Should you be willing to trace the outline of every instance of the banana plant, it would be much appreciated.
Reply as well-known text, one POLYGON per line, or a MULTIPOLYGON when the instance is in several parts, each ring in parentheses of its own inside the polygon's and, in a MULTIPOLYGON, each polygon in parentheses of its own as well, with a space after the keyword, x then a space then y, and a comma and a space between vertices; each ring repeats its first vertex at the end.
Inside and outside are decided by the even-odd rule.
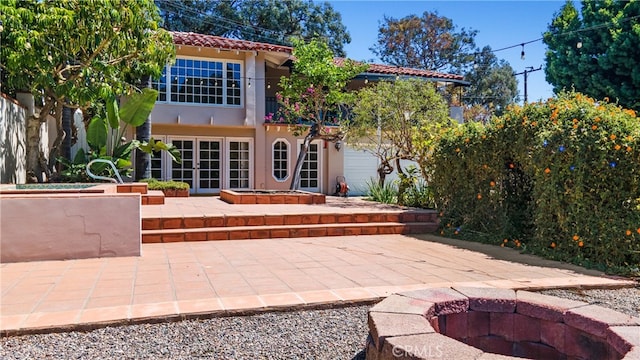
MULTIPOLYGON (((174 162, 181 163, 180 151, 174 145, 151 138, 147 143, 136 140, 124 141, 128 127, 137 127, 144 123, 153 109, 157 96, 157 90, 146 88, 128 97, 120 107, 114 94, 110 92, 104 93, 105 110, 99 115, 92 118, 87 129, 87 142, 90 150, 86 153, 82 150, 77 153, 73 161, 74 165, 85 164, 94 159, 100 158, 110 160, 114 163, 121 175, 129 176, 132 171, 132 153, 134 149, 138 149, 153 156, 153 152, 166 151, 174 162)), ((107 173, 110 171, 105 163, 95 163, 91 171, 97 174, 114 175, 107 173)))

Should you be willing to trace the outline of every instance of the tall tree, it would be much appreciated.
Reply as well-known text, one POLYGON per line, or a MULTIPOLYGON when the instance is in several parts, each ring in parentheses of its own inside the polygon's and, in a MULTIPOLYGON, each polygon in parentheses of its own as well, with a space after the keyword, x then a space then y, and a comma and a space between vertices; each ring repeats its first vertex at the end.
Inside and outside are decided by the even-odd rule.
POLYGON ((351 39, 342 21, 341 16, 328 2, 318 3, 308 0, 222 0, 218 1, 204 0, 156 0, 164 21, 164 27, 170 30, 195 32, 261 42, 287 44, 291 42, 292 37, 307 39, 322 38, 337 56, 345 56, 344 45, 350 43, 351 39))
MULTIPOLYGON (((443 97, 436 91, 433 83, 415 79, 390 82, 384 81, 359 90, 352 110, 353 117, 349 124, 348 133, 358 147, 376 156, 379 161, 378 173, 379 184, 384 185, 385 177, 395 169, 401 174, 400 160, 411 160, 424 165, 431 152, 430 149, 441 130, 449 126, 451 122, 448 113, 448 106, 443 97)), ((422 168, 422 174, 427 179, 426 170, 422 168)))
MULTIPOLYGON (((517 100, 517 79, 515 78, 513 68, 504 60, 499 60, 492 51, 489 46, 485 46, 482 50, 477 53, 473 65, 465 75, 465 80, 469 81, 470 85, 466 90, 463 96, 463 102, 467 108, 471 108, 475 107, 481 114, 486 114, 480 119, 465 118, 465 120, 486 120, 485 117, 490 116, 494 114, 499 116, 503 113, 507 106, 517 100)), ((477 111, 468 111, 469 115, 477 115, 477 111)))
POLYGON ((296 164, 290 187, 293 191, 299 187, 300 173, 311 142, 316 139, 322 139, 332 142, 340 141, 344 135, 340 128, 335 131, 327 125, 342 125, 344 119, 348 118, 348 106, 353 100, 353 93, 346 88, 347 84, 358 74, 366 70, 367 64, 359 64, 347 59, 340 63, 336 63, 332 51, 326 43, 320 40, 313 40, 308 43, 295 39, 293 52, 294 62, 291 76, 284 76, 279 80, 279 85, 282 90, 277 93, 277 99, 281 109, 276 116, 278 121, 283 121, 293 125, 296 129, 296 134, 306 133, 296 164))
POLYGON ((88 108, 111 91, 119 96, 133 91, 133 83, 144 75, 159 75, 163 66, 174 54, 173 42, 170 34, 156 25, 161 20, 157 9, 152 0, 52 0, 48 1, 16 0, 5 0, 0 2, 0 20, 3 26, 1 34, 1 65, 6 77, 8 91, 29 91, 38 99, 42 99, 40 110, 27 119, 27 171, 41 181, 52 174, 58 150, 66 134, 62 128, 63 107, 88 108), (47 162, 40 150, 41 143, 40 128, 50 114, 57 123, 57 136, 47 162))
POLYGON ((543 38, 544 42, 547 46, 545 71, 547 81, 554 86, 554 92, 573 89, 595 98, 607 97, 618 102, 624 107, 640 111, 640 21, 640 1, 620 1, 606 0, 604 1, 582 1, 581 11, 577 10, 572 1, 568 1, 555 16, 543 38))
POLYGON ((422 16, 412 15, 399 19, 384 16, 384 22, 380 25, 377 43, 370 49, 384 62, 392 65, 417 68, 435 71, 457 72, 463 69, 473 61, 473 55, 475 47, 475 36, 478 31, 463 28, 458 30, 451 19, 426 11, 422 16))

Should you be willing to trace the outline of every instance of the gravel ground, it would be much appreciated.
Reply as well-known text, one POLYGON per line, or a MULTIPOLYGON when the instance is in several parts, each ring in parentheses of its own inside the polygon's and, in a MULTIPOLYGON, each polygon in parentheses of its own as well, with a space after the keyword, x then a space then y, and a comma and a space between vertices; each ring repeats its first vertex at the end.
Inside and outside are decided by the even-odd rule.
MULTIPOLYGON (((178 322, 110 327, 90 331, 18 336, 2 338, 0 353, 1 359, 213 359, 364 359, 364 349, 368 330, 366 319, 369 306, 352 306, 332 309, 266 313, 257 315, 182 321, 178 322)), ((640 287, 612 290, 549 290, 542 293, 593 303, 635 316, 640 316, 640 287)))
POLYGON ((354 306, 335 309, 265 313, 257 315, 182 321, 178 322, 121 326, 104 328, 88 332, 76 332, 17 336, 2 339, 0 356, 2 360, 17 359, 304 359, 363 359, 368 331, 367 322, 367 312, 370 306, 354 306))
POLYGON ((608 308, 633 316, 640 317, 640 286, 633 288, 627 288, 612 290, 603 289, 585 290, 578 289, 564 290, 550 290, 540 291, 544 294, 582 301, 608 308))

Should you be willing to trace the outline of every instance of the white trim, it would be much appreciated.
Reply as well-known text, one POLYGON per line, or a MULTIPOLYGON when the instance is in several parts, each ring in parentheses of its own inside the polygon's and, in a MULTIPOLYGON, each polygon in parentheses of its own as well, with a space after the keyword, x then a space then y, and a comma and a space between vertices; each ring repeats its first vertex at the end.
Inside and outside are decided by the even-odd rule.
MULTIPOLYGON (((301 190, 314 191, 318 192, 322 191, 323 181, 323 144, 324 140, 320 139, 319 140, 315 140, 310 143, 318 145, 318 161, 317 159, 318 165, 317 174, 318 188, 306 188, 300 187, 301 190)), ((300 147, 304 140, 299 138, 297 141, 297 145, 296 150, 297 148, 296 156, 299 156, 300 152, 300 147)))
MULTIPOLYGON (((166 87, 165 92, 166 100, 164 101, 157 100, 156 103, 177 105, 198 106, 217 107, 238 109, 239 108, 244 108, 245 102, 246 85, 244 79, 246 79, 245 68, 245 61, 241 60, 188 56, 178 55, 176 58, 174 63, 167 63, 165 66, 165 75, 166 87), (181 59, 188 60, 193 60, 211 62, 220 62, 223 64, 222 71, 222 90, 223 104, 200 103, 192 102, 187 102, 171 101, 171 87, 170 72, 171 68, 175 66, 176 62, 181 59), (240 74, 239 83, 241 87, 239 96, 240 100, 240 105, 227 104, 227 70, 226 65, 227 63, 240 64, 240 74)), ((149 87, 153 88, 153 83, 158 83, 151 78, 149 81, 149 87)))
POLYGON ((249 137, 228 137, 224 139, 225 141, 225 154, 224 152, 225 160, 225 170, 224 175, 225 181, 224 180, 225 188, 230 189, 249 189, 253 187, 254 179, 254 156, 253 151, 254 143, 254 139, 249 137), (249 144, 248 151, 248 169, 249 173, 248 180, 248 188, 230 188, 230 170, 231 172, 230 165, 230 142, 246 142, 249 144))
POLYGON ((273 179, 277 182, 286 182, 291 175, 291 144, 287 139, 283 138, 276 138, 271 144, 271 175, 273 179), (287 174, 284 178, 280 179, 277 178, 274 173, 275 171, 275 163, 274 165, 275 159, 275 151, 274 147, 277 142, 284 142, 287 146, 286 154, 287 156, 287 165, 286 163, 287 174))

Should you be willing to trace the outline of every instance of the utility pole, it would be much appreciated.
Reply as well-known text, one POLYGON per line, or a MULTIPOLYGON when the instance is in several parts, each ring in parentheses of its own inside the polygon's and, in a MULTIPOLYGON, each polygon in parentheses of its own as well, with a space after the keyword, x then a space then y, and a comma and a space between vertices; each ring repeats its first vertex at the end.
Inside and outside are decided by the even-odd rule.
POLYGON ((542 66, 538 67, 540 68, 534 69, 533 67, 529 66, 530 67, 526 67, 524 71, 517 73, 512 74, 515 76, 520 75, 524 75, 524 103, 526 104, 528 101, 528 90, 527 81, 528 75, 529 73, 541 70, 542 66))

